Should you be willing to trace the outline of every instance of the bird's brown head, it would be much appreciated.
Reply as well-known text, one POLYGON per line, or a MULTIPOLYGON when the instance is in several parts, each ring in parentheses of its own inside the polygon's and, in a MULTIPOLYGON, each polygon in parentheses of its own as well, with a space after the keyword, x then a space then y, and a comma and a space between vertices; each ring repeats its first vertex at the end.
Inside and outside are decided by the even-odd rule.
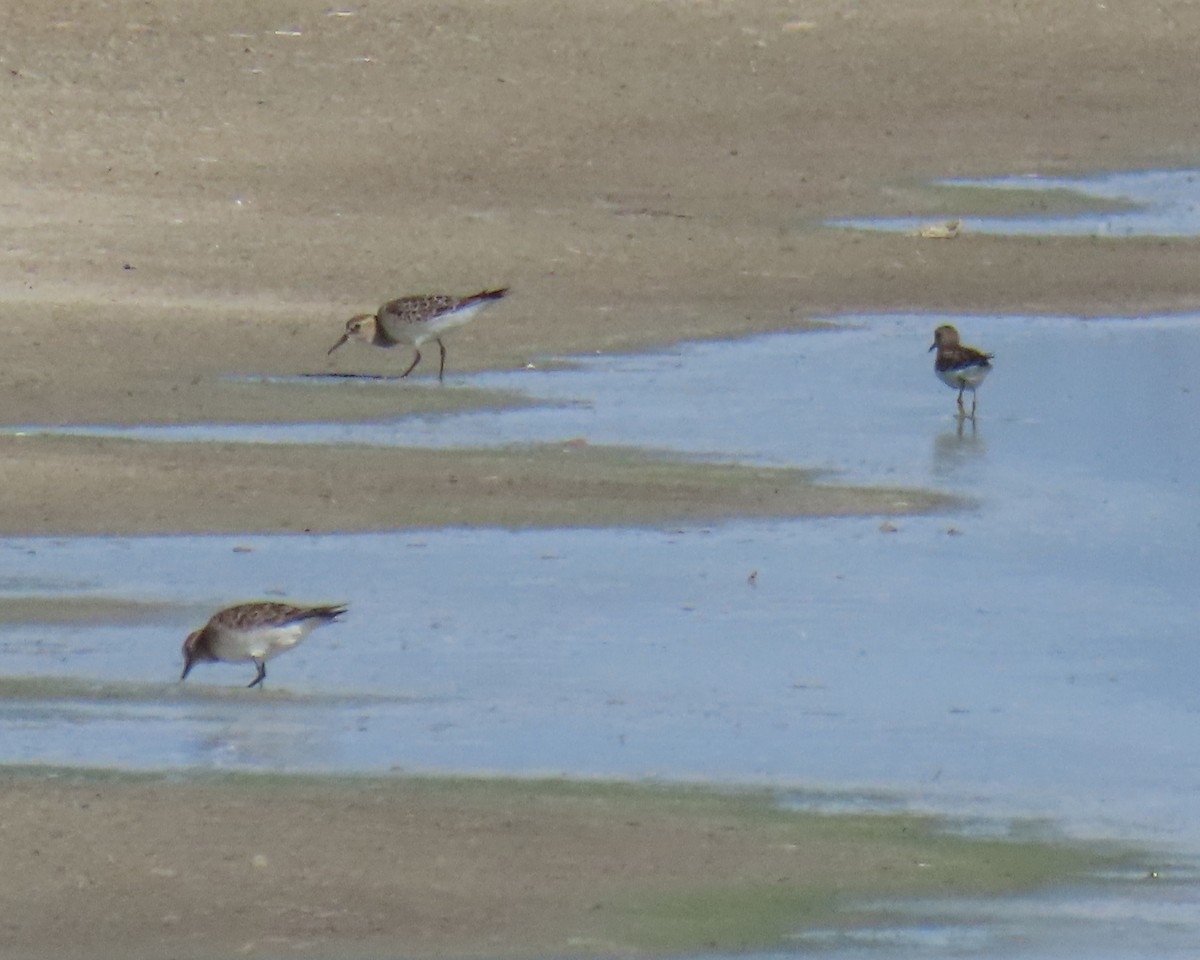
POLYGON ((943 346, 955 346, 959 344, 959 334, 955 327, 951 325, 941 325, 935 329, 934 336, 934 340, 928 352, 943 346))
POLYGON ((349 319, 345 325, 345 331, 338 341, 328 350, 327 357, 351 339, 355 339, 370 343, 374 335, 373 326, 375 316, 371 314, 360 314, 349 319))
POLYGON ((202 638, 204 630, 197 630, 188 635, 183 644, 182 650, 184 665, 180 680, 184 680, 196 663, 215 659, 212 655, 202 638))

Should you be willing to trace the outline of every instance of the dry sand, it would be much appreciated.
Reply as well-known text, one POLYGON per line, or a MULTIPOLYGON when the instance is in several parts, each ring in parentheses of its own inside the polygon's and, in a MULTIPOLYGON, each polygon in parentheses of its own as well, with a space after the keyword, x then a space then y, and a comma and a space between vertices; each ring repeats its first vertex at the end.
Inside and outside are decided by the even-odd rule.
MULTIPOLYGON (((358 347, 324 358, 345 317, 398 294, 511 285, 512 297, 449 340, 449 371, 519 366, 556 353, 627 350, 687 338, 802 327, 815 316, 852 310, 1050 311, 1083 314, 1197 309, 1195 241, 865 236, 818 228, 823 217, 944 213, 946 200, 923 185, 934 177, 1195 165, 1198 119, 1191 105, 1200 75, 1200 7, 1186 0, 1133 4, 1046 0, 768 0, 376 1, 333 8, 327 2, 49 2, 8 5, 0 43, 5 138, 1 142, 0 422, 10 424, 369 415, 376 400, 230 387, 227 375, 395 369, 396 357, 358 347)), ((489 820, 473 830, 434 808, 396 809, 434 864, 449 850, 437 882, 376 901, 361 849, 375 839, 362 808, 286 791, 219 818, 204 791, 174 791, 163 805, 120 792, 90 800, 5 786, 4 843, 45 833, 46 841, 0 881, 4 956, 97 956, 90 944, 134 944, 157 956, 220 955, 278 928, 333 931, 350 945, 377 945, 374 916, 387 915, 395 949, 410 954, 567 948, 526 915, 487 906, 511 883, 506 871, 480 872, 470 844, 501 829, 489 820), (221 857, 252 858, 283 819, 305 826, 268 852, 265 872, 221 866, 221 857), (120 884, 120 915, 102 870, 84 871, 83 859, 141 857, 120 884), (159 903, 161 888, 186 879, 193 859, 215 867, 186 892, 186 910, 159 903), (302 901, 261 883, 280 862, 311 885, 302 901), (345 845, 307 838, 341 815, 345 845), (39 897, 21 893, 36 855, 39 897), (341 909, 361 911, 343 927, 341 909)), ((257 529, 340 529, 344 508, 318 467, 280 482, 280 457, 248 447, 172 451, 108 441, 4 441, 2 530, 238 529, 256 503, 257 529), (101 498, 118 479, 129 496, 101 498)), ((386 455, 342 449, 338 469, 408 504, 431 497, 418 471, 392 483, 386 455)), ((632 886, 662 868, 688 873, 705 841, 685 834, 654 863, 632 859, 621 878, 632 886)), ((555 873, 601 881, 612 860, 572 849, 555 873)), ((530 493, 552 499, 561 488, 547 482, 530 493)))

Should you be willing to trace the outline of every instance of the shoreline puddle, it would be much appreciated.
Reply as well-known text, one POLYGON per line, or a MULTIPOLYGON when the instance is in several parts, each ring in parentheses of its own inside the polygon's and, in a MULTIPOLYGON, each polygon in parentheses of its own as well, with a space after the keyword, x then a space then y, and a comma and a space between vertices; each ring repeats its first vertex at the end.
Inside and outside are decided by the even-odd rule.
MULTIPOLYGON (((357 424, 358 440, 413 445, 491 445, 579 435, 591 442, 668 446, 681 453, 718 451, 753 463, 835 469, 849 482, 903 484, 963 495, 978 506, 945 516, 870 519, 729 521, 709 528, 509 531, 469 528, 351 536, 90 538, 5 541, 32 582, 89 583, 89 593, 168 599, 192 607, 242 595, 345 596, 353 612, 337 635, 312 640, 278 662, 271 680, 346 694, 387 695, 399 675, 404 697, 452 698, 423 718, 391 715, 350 722, 330 768, 419 767, 775 779, 799 773, 784 729, 822 730, 834 744, 872 716, 906 758, 907 771, 872 759, 871 777, 923 791, 927 782, 968 782, 987 768, 957 738, 1000 736, 1013 750, 1029 724, 1061 738, 1085 782, 1096 732, 1117 723, 1111 700, 1139 705, 1109 733, 1132 748, 1139 734, 1162 746, 1138 751, 1146 764, 1165 763, 1187 722, 1166 734, 1165 717, 1189 718, 1188 645, 1193 617, 1187 571, 1200 563, 1194 539, 1178 535, 1198 526, 1200 393, 1189 388, 1200 359, 1200 317, 1124 320, 896 315, 863 318, 855 329, 689 345, 662 354, 589 360, 576 370, 538 374, 537 393, 552 400, 585 397, 588 404, 357 424), (996 371, 980 391, 980 421, 956 429, 952 392, 936 381, 926 351, 932 326, 947 318, 996 356, 996 371), (933 699, 915 712, 887 684, 905 676, 933 699), (562 730, 540 754, 521 739, 545 723, 562 730), (689 726, 702 717, 732 726, 690 743, 689 726), (750 755, 732 733, 740 727, 761 731, 762 744, 750 755), (592 744, 596 761, 579 766, 572 738, 592 744), (1096 716, 1087 734, 1067 722, 1072 709, 1096 716), (1171 671, 1145 653, 1147 624, 1171 671), (848 354, 869 390, 847 380, 840 365, 848 354), (969 616, 946 619, 939 613, 950 599, 969 616), (410 756, 396 756, 394 743, 422 745, 410 756), (658 686, 659 677, 678 676, 679 689, 658 686), (930 725, 940 733, 927 743, 916 733, 930 725), (563 684, 547 701, 545 681, 563 684)), ((181 637, 154 624, 28 626, 0 631, 9 674, 52 672, 103 682, 174 679, 181 637)), ((821 745, 802 770, 830 782, 863 780, 861 766, 821 745)), ((274 425, 275 437, 328 440, 320 428, 274 425)), ((51 745, 50 757, 86 759, 85 740, 51 745)), ((235 671, 213 671, 213 682, 236 685, 235 671)), ((192 428, 172 428, 165 435, 196 438, 192 428)))
MULTIPOLYGON (((952 202, 954 190, 1049 194, 1063 191, 1078 195, 1083 203, 1089 198, 1132 205, 1133 209, 1084 211, 1036 216, 1023 212, 1000 216, 956 216, 962 233, 1022 236, 1087 236, 1121 238, 1148 237, 1190 238, 1200 236, 1200 170, 1179 170, 1157 170, 1064 177, 1018 176, 937 181, 936 186, 947 189, 952 202)), ((902 217, 898 218, 855 218, 826 221, 826 227, 916 234, 941 217, 902 217)))

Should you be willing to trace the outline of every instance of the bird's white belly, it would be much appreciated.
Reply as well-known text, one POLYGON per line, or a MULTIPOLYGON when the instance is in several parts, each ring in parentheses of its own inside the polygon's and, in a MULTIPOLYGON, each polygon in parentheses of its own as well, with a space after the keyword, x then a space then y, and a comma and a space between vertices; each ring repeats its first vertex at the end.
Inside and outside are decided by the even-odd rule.
POLYGON ((316 624, 312 621, 303 621, 285 626, 235 632, 226 631, 220 634, 214 646, 213 653, 222 661, 267 660, 293 647, 303 640, 316 624))
POLYGON ((939 378, 946 384, 955 389, 965 388, 973 389, 983 382, 991 368, 977 365, 941 371, 936 371, 939 378))
POLYGON ((448 330, 466 324, 490 301, 483 301, 441 315, 419 323, 395 324, 384 323, 385 330, 397 341, 418 347, 448 330))

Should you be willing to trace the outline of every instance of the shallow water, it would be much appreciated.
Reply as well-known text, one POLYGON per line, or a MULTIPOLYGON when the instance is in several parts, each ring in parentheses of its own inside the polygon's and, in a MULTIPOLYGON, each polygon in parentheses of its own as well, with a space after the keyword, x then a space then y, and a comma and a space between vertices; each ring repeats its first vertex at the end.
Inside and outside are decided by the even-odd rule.
MULTIPOLYGON (((1011 235, 1037 235, 1127 237, 1141 236, 1182 237, 1200 236, 1200 170, 1141 171, 1067 177, 1020 176, 939 181, 938 186, 988 189, 1000 191, 1070 191, 1088 198, 1133 204, 1135 209, 1116 212, 1100 210, 1058 215, 1036 216, 1024 215, 961 218, 963 232, 1011 235)), ((930 224, 929 218, 864 218, 830 221, 829 226, 913 233, 930 224)))
MULTIPOLYGON (((460 444, 575 438, 835 469, 852 482, 923 485, 966 495, 978 505, 963 512, 894 521, 895 533, 871 519, 732 522, 710 528, 517 532, 459 529, 351 536, 38 539, 0 542, 0 591, 163 600, 188 608, 256 595, 351 602, 350 615, 270 665, 267 696, 236 688, 252 679, 250 667, 203 666, 180 688, 178 646, 190 623, 0 628, 4 673, 54 678, 56 695, 0 702, 0 760, 149 767, 447 771, 691 779, 803 786, 794 802, 926 809, 974 819, 1045 815, 1068 834, 1139 838, 1193 854, 1200 851, 1200 705, 1194 571, 1200 567, 1200 394, 1192 383, 1200 361, 1200 317, 1083 321, 1070 318, 878 316, 855 318, 855 329, 686 346, 663 354, 586 360, 580 370, 471 377, 472 386, 517 387, 558 402, 554 407, 365 424, 137 431, 162 438, 460 444), (957 429, 953 393, 935 380, 927 347, 938 322, 955 322, 966 340, 996 353, 995 371, 979 391, 979 422, 957 429), (103 698, 85 688, 104 680, 103 698)), ((1168 886, 1127 879, 1099 892, 1030 899, 1021 924, 986 903, 979 945, 958 935, 976 920, 939 920, 928 943, 905 923, 870 947, 842 940, 818 945, 832 955, 959 956, 1192 956, 1182 945, 1200 940, 1200 902, 1190 865, 1168 886)), ((943 919, 949 904, 921 906, 943 919)))
POLYGON ((1193 871, 1181 880, 1142 878, 1093 890, 1056 892, 992 900, 963 899, 878 905, 914 922, 861 930, 812 930, 797 936, 794 942, 801 950, 840 960, 960 958, 966 956, 986 957, 990 960, 1059 960, 1064 957, 1084 957, 1096 960, 1125 960, 1136 957, 1194 957, 1200 926, 1197 922, 1196 878, 1193 871))

